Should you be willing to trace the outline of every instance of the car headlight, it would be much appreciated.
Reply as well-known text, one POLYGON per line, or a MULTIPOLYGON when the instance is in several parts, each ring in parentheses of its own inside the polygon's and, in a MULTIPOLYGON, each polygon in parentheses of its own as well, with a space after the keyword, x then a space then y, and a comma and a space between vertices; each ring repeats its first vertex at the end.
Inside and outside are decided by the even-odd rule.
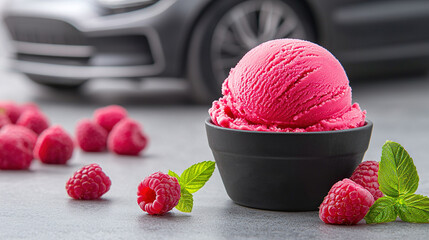
POLYGON ((159 1, 157 0, 97 0, 97 2, 101 5, 105 7, 114 9, 119 8, 123 8, 139 6, 149 5, 153 3, 159 1))

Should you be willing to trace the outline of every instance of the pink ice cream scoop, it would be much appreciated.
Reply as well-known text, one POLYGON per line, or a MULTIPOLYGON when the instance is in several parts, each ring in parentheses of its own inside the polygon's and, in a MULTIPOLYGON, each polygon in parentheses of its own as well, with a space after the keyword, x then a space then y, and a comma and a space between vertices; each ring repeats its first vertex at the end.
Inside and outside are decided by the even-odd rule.
POLYGON ((351 89, 346 73, 340 63, 331 53, 321 46, 307 41, 292 39, 280 39, 266 42, 249 51, 230 72, 222 87, 223 97, 213 103, 212 107, 209 111, 213 123, 219 126, 236 129, 259 131, 291 132, 324 131, 348 129, 363 126, 365 122, 366 111, 362 111, 357 103, 352 104, 351 89))

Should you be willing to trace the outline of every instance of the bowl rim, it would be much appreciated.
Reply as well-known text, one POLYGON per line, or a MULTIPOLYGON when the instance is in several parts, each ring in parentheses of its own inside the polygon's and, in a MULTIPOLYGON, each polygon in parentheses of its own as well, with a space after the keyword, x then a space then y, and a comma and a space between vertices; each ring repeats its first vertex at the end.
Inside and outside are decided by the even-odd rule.
POLYGON ((212 123, 211 117, 207 117, 205 121, 205 125, 211 128, 217 129, 217 130, 235 133, 251 134, 270 135, 318 135, 335 134, 339 134, 352 132, 363 131, 367 129, 371 129, 373 126, 373 122, 367 119, 365 119, 365 124, 364 126, 347 129, 341 130, 322 131, 306 132, 283 132, 261 131, 257 131, 245 130, 235 129, 218 126, 212 123))

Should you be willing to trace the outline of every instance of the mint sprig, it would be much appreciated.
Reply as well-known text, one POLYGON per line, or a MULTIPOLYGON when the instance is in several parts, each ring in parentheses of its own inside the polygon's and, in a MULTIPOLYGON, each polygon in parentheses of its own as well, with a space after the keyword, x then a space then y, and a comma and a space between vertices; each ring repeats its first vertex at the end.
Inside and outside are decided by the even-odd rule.
POLYGON ((177 178, 179 183, 181 187, 181 197, 177 206, 176 205, 176 209, 183 212, 191 212, 193 207, 193 197, 192 193, 196 192, 203 187, 212 175, 215 169, 215 162, 211 161, 203 161, 205 162, 198 163, 193 165, 184 171, 180 176, 174 172, 170 170, 167 175, 177 178))
POLYGON ((388 140, 382 147, 382 152, 381 161, 379 165, 378 180, 381 190, 385 196, 378 199, 371 207, 365 217, 366 223, 382 223, 395 221, 398 216, 404 221, 408 222, 425 223, 429 223, 429 198, 425 196, 414 194, 418 187, 419 179, 417 171, 412 159, 404 148, 399 144, 388 140))

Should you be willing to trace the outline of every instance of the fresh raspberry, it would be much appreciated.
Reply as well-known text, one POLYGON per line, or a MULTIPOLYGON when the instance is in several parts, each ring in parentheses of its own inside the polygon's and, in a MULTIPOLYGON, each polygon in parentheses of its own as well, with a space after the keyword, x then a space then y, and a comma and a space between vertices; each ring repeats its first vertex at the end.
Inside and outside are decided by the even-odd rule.
POLYGON ((16 125, 9 124, 9 125, 4 126, 0 131, 0 133, 2 133, 6 135, 14 135, 23 140, 24 141, 24 145, 28 147, 32 152, 33 150, 35 145, 38 137, 33 131, 25 127, 16 125))
POLYGON ((178 203, 180 199, 181 195, 181 189, 179 184, 177 178, 168 175, 161 172, 157 172, 147 177, 139 184, 137 194, 137 202, 141 209, 146 212, 152 215, 161 215, 169 211, 175 207, 178 203))
POLYGON ((5 102, 0 102, 0 109, 5 109, 3 110, 7 113, 6 114, 10 120, 11 123, 15 124, 21 114, 21 109, 19 105, 18 106, 15 102, 9 101, 3 101, 5 102))
POLYGON ((41 132, 49 127, 49 123, 48 119, 42 112, 38 111, 30 110, 26 110, 28 111, 23 112, 15 124, 20 125, 26 127, 32 130, 37 134, 40 134, 41 132))
POLYGON ((94 115, 95 122, 104 128, 109 132, 110 132, 117 123, 124 118, 127 117, 128 114, 126 109, 120 106, 116 105, 111 105, 95 110, 94 115))
POLYGON ((23 129, 19 127, 12 125, 6 125, 0 132, 0 169, 9 170, 20 170, 29 168, 33 159, 33 151, 34 143, 36 138, 35 133, 28 129, 23 129))
POLYGON ((127 118, 117 123, 110 133, 108 137, 108 146, 109 150, 117 154, 122 155, 137 155, 146 147, 147 143, 147 137, 143 133, 139 124, 135 121, 131 119, 127 118))
POLYGON ((106 145, 108 133, 104 128, 92 121, 88 119, 84 119, 79 121, 76 128, 76 134, 77 142, 80 147, 83 151, 90 152, 98 152, 102 151, 106 149, 106 145))
POLYGON ((346 224, 348 225, 355 224, 362 220, 374 202, 374 198, 370 192, 358 184, 349 179, 343 179, 332 186, 332 187, 319 208, 319 216, 322 221, 329 224, 346 224))
POLYGON ((40 111, 40 110, 37 104, 36 104, 32 102, 28 102, 21 105, 21 111, 22 113, 28 110, 35 111, 40 111))
POLYGON ((49 128, 42 132, 38 138, 34 150, 34 157, 40 160, 44 163, 49 164, 66 164, 68 160, 72 157, 74 146, 73 141, 67 132, 60 126, 56 125, 49 128))
POLYGON ((1 112, 1 108, 0 111, 0 129, 4 126, 10 124, 11 124, 9 117, 4 113, 1 112))
POLYGON ((352 180, 358 184, 359 184, 369 191, 373 196, 375 200, 376 200, 384 195, 383 194, 380 190, 379 188, 378 177, 379 163, 376 161, 365 161, 360 164, 355 170, 350 178, 352 180))
POLYGON ((97 164, 91 164, 86 166, 75 172, 71 178, 67 181, 66 186, 66 190, 69 196, 75 199, 90 200, 99 198, 109 190, 111 185, 111 181, 109 177, 102 171, 101 167, 97 164))

